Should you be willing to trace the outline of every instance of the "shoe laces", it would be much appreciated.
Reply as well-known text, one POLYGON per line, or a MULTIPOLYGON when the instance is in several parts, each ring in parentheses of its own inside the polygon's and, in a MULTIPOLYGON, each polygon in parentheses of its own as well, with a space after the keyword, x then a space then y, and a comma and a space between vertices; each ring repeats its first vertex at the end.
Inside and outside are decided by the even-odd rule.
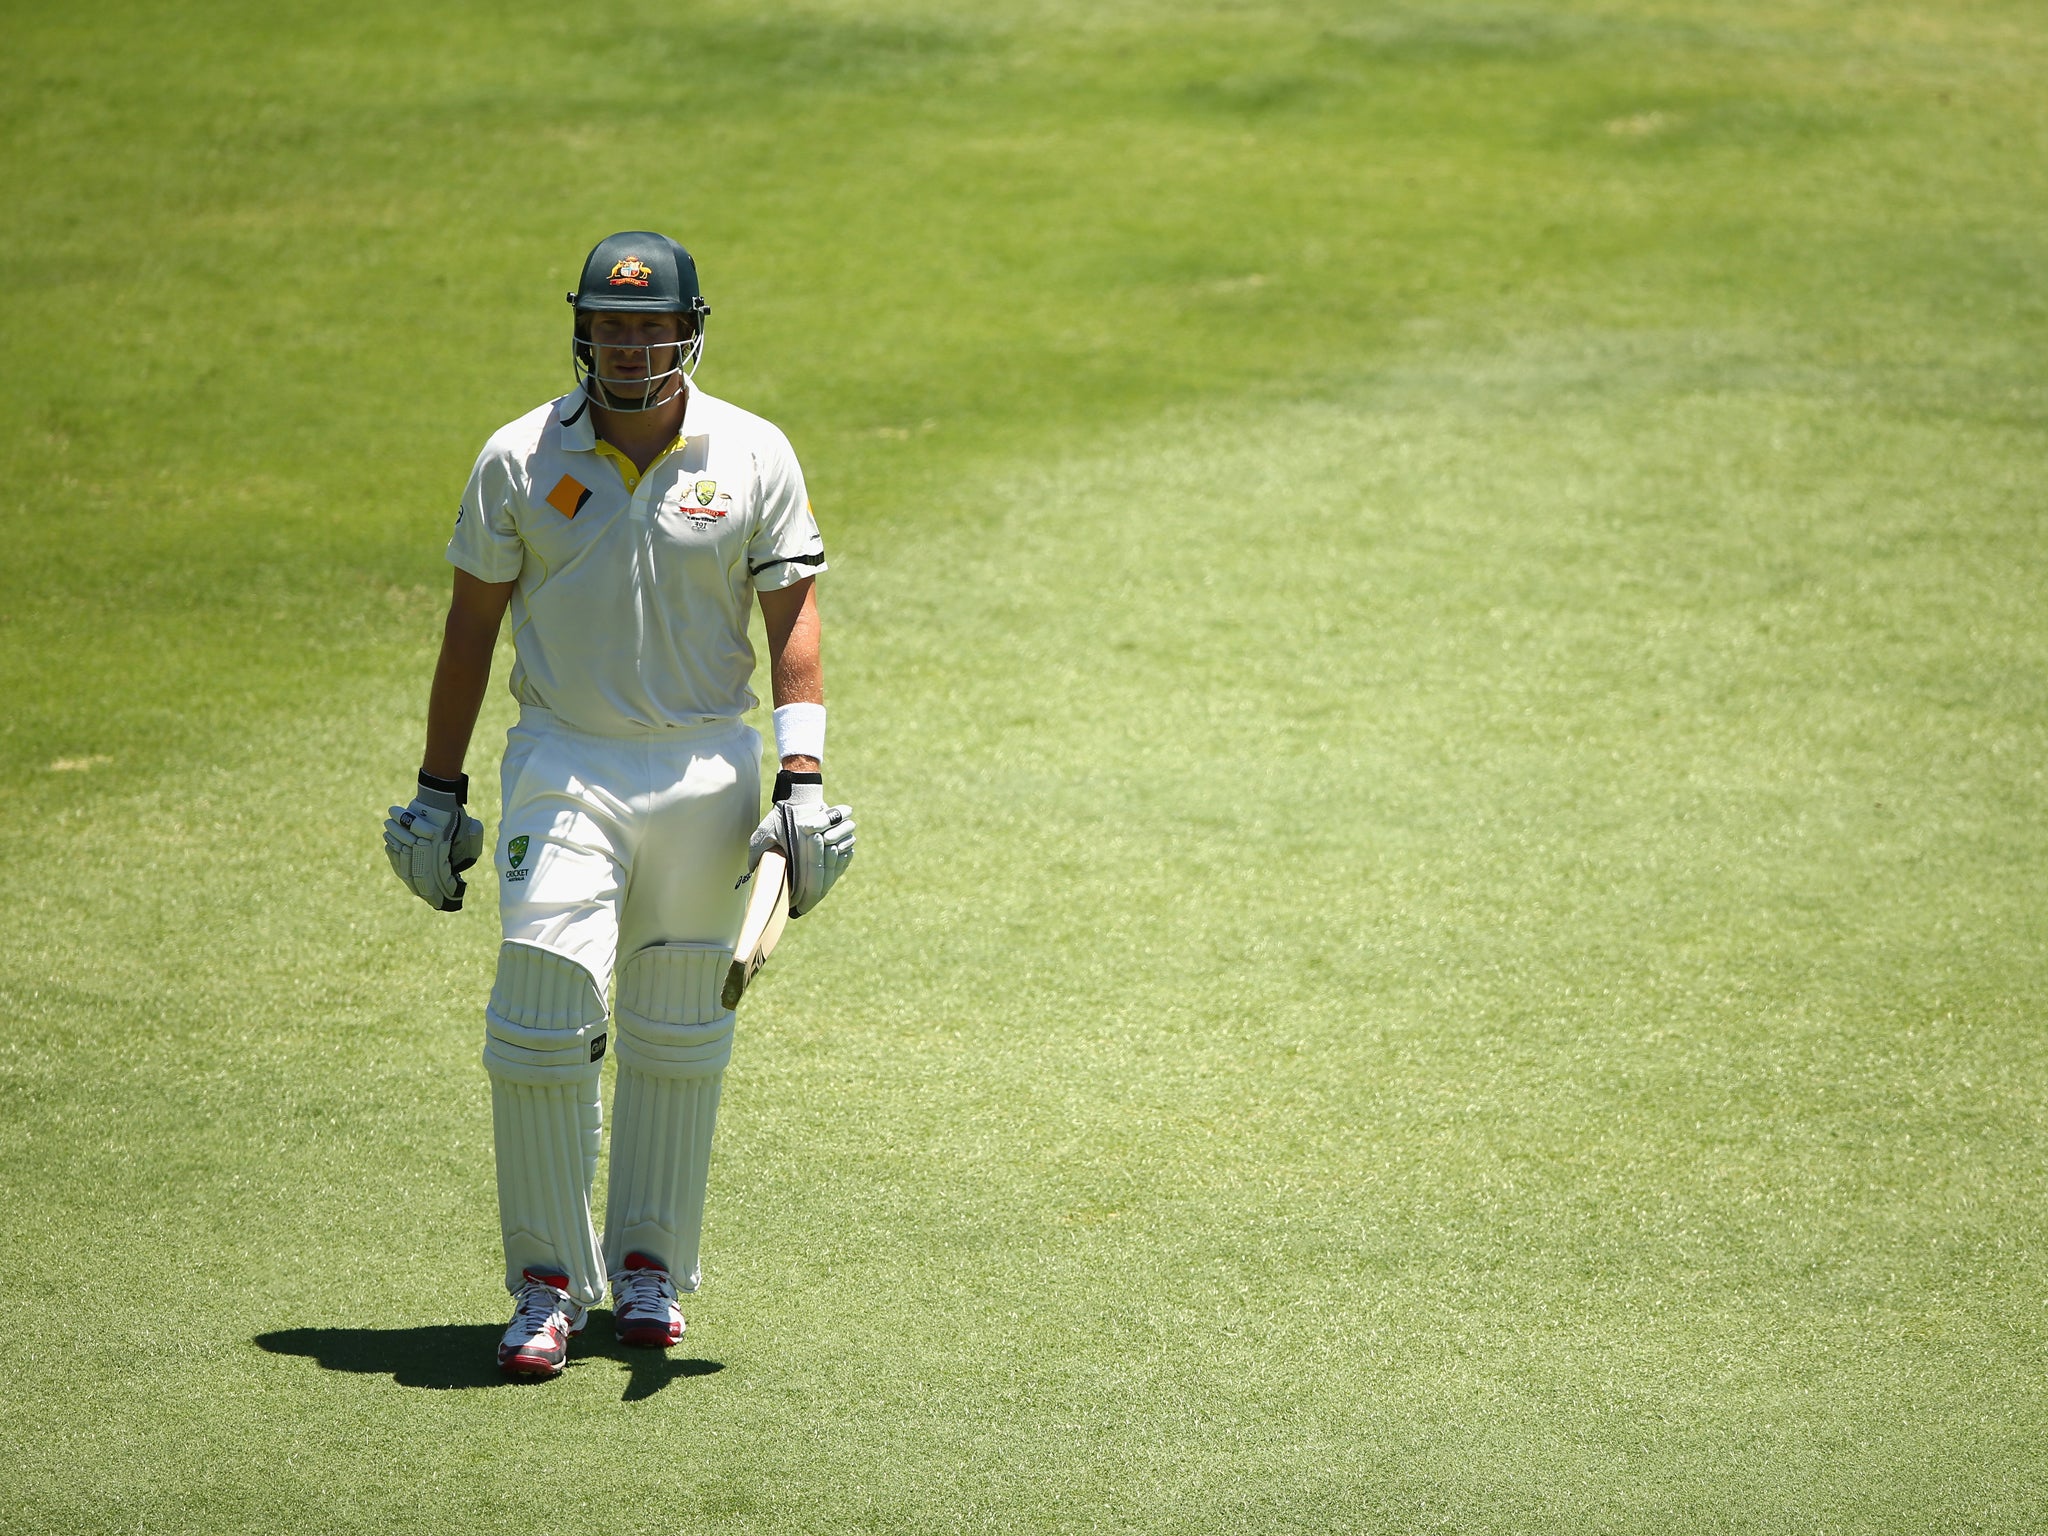
POLYGON ((663 1307, 673 1304, 676 1296, 668 1273, 659 1269, 643 1268, 622 1271, 612 1277, 615 1299, 620 1308, 663 1307))
POLYGON ((517 1300, 514 1322, 526 1324, 536 1331, 546 1326, 551 1315, 559 1311, 566 1325, 573 1320, 571 1303, 566 1293, 538 1280, 529 1279, 523 1284, 517 1300))

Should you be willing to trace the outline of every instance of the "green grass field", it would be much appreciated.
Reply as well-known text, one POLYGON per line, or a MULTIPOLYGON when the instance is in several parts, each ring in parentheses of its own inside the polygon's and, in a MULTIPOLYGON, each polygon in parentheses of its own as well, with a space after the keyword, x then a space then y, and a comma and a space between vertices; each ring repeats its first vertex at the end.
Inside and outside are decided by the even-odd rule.
MULTIPOLYGON (((7 11, 0 97, 0 832, 12 918, 0 955, 0 1530, 11 1532, 2040 1532, 2048 1507, 2048 20, 2030 0, 1604 0, 940 6, 132 6, 7 11), (497 940, 491 879, 457 918, 432 915, 390 878, 377 829, 416 765, 455 497, 481 440, 568 381, 565 286, 599 234, 646 224, 692 245, 716 310, 702 382, 790 431, 826 530, 832 789, 860 810, 862 855, 744 1005, 713 1177, 704 1290, 674 1359, 616 1350, 602 1316, 559 1382, 500 1388, 490 1353, 503 1319, 480 1018, 497 940)), ((493 825, 502 687, 471 757, 493 825)))

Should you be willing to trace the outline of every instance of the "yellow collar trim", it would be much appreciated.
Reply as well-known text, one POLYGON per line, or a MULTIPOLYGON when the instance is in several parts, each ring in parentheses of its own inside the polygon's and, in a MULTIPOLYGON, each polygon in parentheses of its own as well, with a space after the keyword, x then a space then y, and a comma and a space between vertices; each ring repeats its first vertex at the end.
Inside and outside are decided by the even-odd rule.
MULTIPOLYGON (((594 442, 594 451, 612 462, 617 469, 627 492, 631 495, 645 476, 624 452, 609 442, 599 438, 594 442)), ((649 464, 645 474, 651 474, 668 455, 683 445, 686 436, 680 431, 676 438, 659 452, 649 464)))

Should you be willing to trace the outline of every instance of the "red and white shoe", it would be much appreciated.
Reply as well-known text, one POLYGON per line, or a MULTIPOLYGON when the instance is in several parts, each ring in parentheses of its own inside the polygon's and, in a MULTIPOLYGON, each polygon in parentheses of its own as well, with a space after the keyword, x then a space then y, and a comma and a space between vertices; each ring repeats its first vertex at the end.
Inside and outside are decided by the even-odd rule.
POLYGON ((568 1295, 566 1274, 525 1270, 515 1312, 498 1348, 499 1367, 505 1375, 547 1380, 562 1373, 569 1339, 584 1328, 587 1310, 568 1295))
POLYGON ((610 1276, 613 1293, 615 1336, 620 1343, 637 1347, 669 1348, 681 1340, 686 1326, 669 1272, 647 1254, 633 1252, 626 1255, 623 1270, 610 1276))

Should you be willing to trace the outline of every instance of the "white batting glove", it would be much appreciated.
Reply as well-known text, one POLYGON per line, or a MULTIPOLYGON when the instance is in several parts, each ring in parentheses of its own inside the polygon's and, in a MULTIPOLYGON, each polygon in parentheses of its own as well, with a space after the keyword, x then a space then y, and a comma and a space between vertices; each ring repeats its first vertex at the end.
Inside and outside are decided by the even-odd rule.
POLYGON ((779 849, 788 860, 791 891, 790 916, 801 917, 818 904, 850 863, 855 843, 855 824, 850 805, 826 806, 821 774, 781 771, 776 778, 775 804, 750 838, 749 871, 769 848, 779 849))
POLYGON ((480 859, 485 835, 482 823, 464 811, 468 781, 465 774, 452 782, 420 772, 418 794, 407 807, 391 807, 384 829, 385 848, 395 874, 423 901, 440 911, 460 911, 467 885, 460 875, 480 859))

